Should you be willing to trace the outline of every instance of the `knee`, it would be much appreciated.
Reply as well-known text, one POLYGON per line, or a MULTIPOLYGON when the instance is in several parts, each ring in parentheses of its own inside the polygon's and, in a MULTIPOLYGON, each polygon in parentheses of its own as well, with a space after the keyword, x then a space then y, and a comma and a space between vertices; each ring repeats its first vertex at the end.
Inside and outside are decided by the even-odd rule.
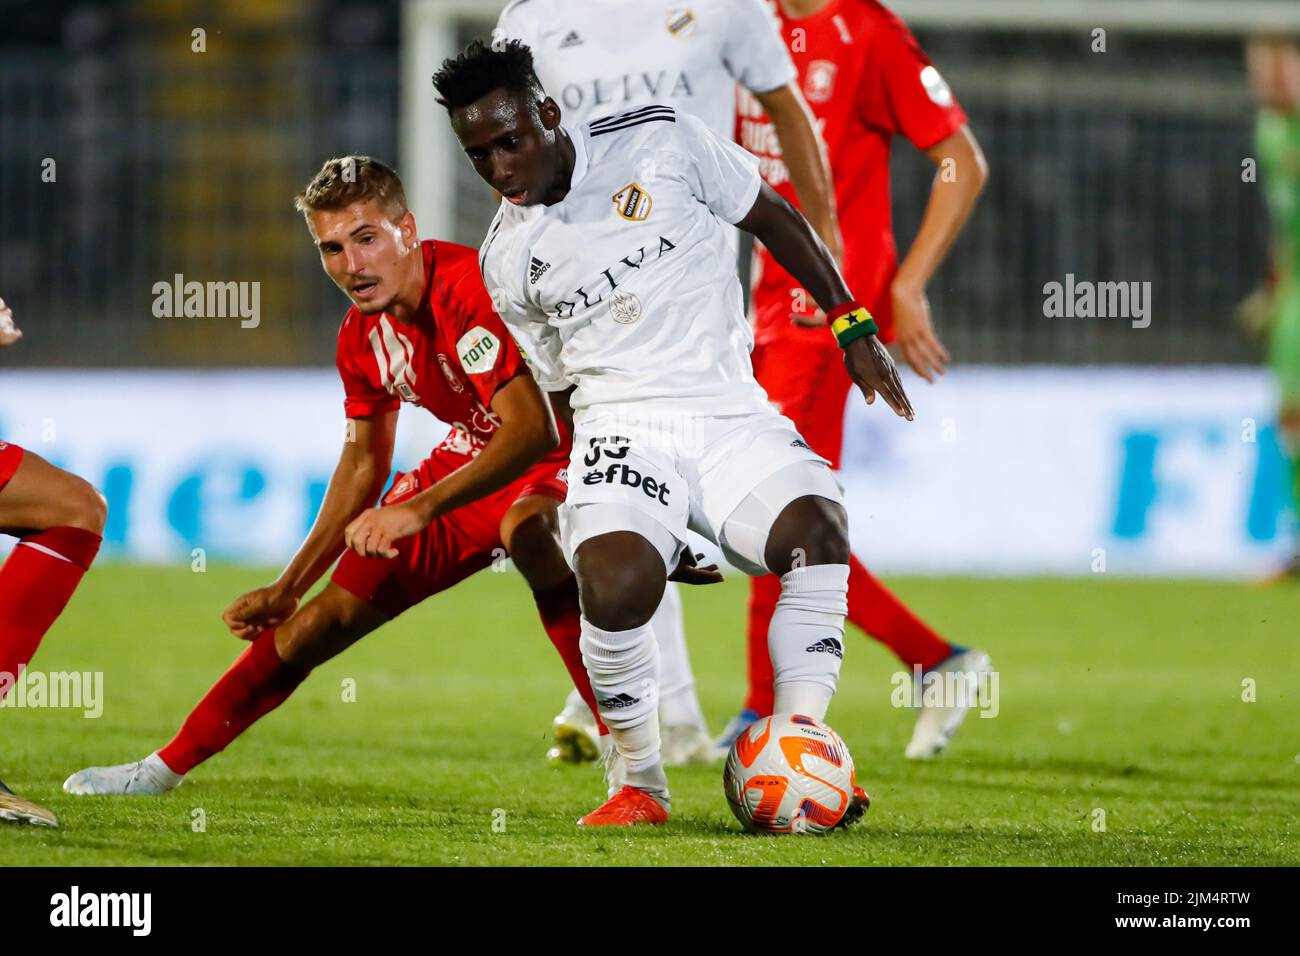
POLYGON ((622 542, 604 542, 599 538, 583 543, 578 549, 576 560, 582 610, 584 616, 593 626, 609 631, 624 631, 643 626, 649 622, 662 599, 666 578, 663 562, 654 546, 639 535, 620 533, 630 539, 622 542))
POLYGON ((77 477, 73 486, 75 490, 66 500, 63 524, 101 535, 105 528, 107 517, 107 503, 105 497, 86 481, 77 477))
POLYGON ((514 527, 509 536, 508 549, 512 560, 533 590, 545 590, 558 585, 568 578, 571 573, 559 543, 558 518, 553 510, 532 515, 514 527))
POLYGON ((329 600, 328 591, 304 605, 276 630, 275 640, 277 653, 284 662, 305 669, 313 669, 333 657, 371 629, 372 623, 365 619, 359 608, 343 602, 329 600))
POLYGON ((781 576, 796 567, 831 564, 840 565, 848 563, 850 551, 847 530, 847 516, 843 507, 836 502, 818 496, 809 496, 795 500, 783 510, 774 525, 765 552, 765 557, 769 570, 781 576))

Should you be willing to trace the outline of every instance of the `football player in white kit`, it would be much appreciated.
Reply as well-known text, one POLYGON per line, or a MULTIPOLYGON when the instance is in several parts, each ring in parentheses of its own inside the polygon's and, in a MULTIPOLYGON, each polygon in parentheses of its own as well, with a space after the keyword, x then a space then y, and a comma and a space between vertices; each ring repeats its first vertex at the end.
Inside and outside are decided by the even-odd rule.
MULTIPOLYGON (((842 246, 836 217, 833 182, 813 116, 800 91, 797 73, 771 10, 760 0, 697 0, 687 7, 678 0, 514 0, 505 7, 493 32, 494 47, 515 38, 531 47, 537 77, 560 105, 569 128, 645 105, 663 104, 698 117, 719 137, 733 139, 737 85, 751 92, 765 111, 803 211, 838 260, 842 246)), ((671 582, 650 623, 660 651, 659 701, 665 766, 712 762, 716 755, 697 696, 685 638, 681 598, 671 582)), ((575 688, 553 723, 554 743, 547 756, 554 761, 578 762, 595 757, 600 747, 595 720, 575 688)), ((739 247, 737 229, 725 229, 734 249, 739 247)))
POLYGON ((586 826, 661 823, 671 804, 661 757, 657 705, 658 651, 648 624, 685 549, 688 527, 715 541, 736 568, 779 575, 783 588, 769 636, 775 675, 775 711, 823 719, 836 687, 842 656, 849 553, 842 493, 828 466, 769 403, 754 378, 749 357, 752 340, 725 228, 728 222, 753 233, 824 309, 844 352, 847 371, 871 403, 879 393, 897 414, 910 420, 913 412, 869 313, 854 301, 832 256, 803 216, 761 180, 755 156, 710 132, 701 120, 667 106, 650 106, 569 129, 561 125, 561 109, 536 79, 528 46, 512 41, 497 51, 477 41, 438 71, 433 81, 460 143, 480 176, 504 198, 479 254, 485 282, 508 326, 519 333, 540 386, 571 412, 574 435, 569 492, 560 514, 562 543, 578 577, 583 615, 581 645, 601 715, 614 741, 609 800, 578 821, 586 826))

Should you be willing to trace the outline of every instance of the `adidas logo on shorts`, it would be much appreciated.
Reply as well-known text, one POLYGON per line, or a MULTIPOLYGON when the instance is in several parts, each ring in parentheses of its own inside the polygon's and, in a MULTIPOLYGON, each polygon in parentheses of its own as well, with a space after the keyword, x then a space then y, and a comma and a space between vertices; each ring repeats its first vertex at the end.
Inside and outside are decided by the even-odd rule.
POLYGON ((640 698, 636 698, 624 693, 620 693, 603 699, 599 699, 598 703, 600 707, 608 709, 616 709, 630 707, 640 702, 640 698))
POLYGON ((812 653, 827 653, 832 654, 838 658, 843 658, 842 644, 836 639, 832 638, 824 638, 806 648, 806 651, 812 653))

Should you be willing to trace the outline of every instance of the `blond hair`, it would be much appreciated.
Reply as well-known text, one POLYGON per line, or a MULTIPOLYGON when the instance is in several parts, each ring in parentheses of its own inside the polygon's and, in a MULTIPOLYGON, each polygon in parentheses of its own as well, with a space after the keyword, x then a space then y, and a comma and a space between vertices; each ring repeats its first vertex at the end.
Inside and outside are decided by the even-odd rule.
POLYGON ((395 171, 380 161, 368 156, 353 155, 328 159, 318 172, 294 200, 294 208, 306 215, 318 211, 338 211, 356 202, 375 199, 392 222, 397 222, 409 211, 402 182, 395 171))

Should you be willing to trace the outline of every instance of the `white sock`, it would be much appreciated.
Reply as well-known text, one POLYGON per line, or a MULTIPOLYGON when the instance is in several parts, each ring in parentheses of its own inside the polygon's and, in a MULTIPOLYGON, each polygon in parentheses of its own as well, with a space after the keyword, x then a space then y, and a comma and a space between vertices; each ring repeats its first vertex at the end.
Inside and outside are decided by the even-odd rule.
POLYGON ((769 626, 769 645, 774 671, 774 708, 777 713, 800 713, 822 721, 836 689, 843 656, 844 619, 847 612, 848 565, 814 565, 793 569, 781 577, 782 592, 769 626))
POLYGON ((705 731, 706 725, 697 696, 685 638, 682 605, 679 588, 674 582, 668 582, 663 598, 650 623, 659 648, 660 690, 659 704, 661 721, 664 726, 693 726, 705 731))
POLYGON ((185 775, 175 773, 165 763, 158 752, 154 752, 144 759, 143 763, 151 777, 161 786, 169 790, 179 786, 185 775))
POLYGON ((660 739, 657 705, 658 693, 658 650, 649 625, 623 631, 608 631, 595 627, 584 616, 581 621, 580 645, 584 661, 597 701, 599 713, 628 769, 632 773, 652 766, 659 761, 660 739))

